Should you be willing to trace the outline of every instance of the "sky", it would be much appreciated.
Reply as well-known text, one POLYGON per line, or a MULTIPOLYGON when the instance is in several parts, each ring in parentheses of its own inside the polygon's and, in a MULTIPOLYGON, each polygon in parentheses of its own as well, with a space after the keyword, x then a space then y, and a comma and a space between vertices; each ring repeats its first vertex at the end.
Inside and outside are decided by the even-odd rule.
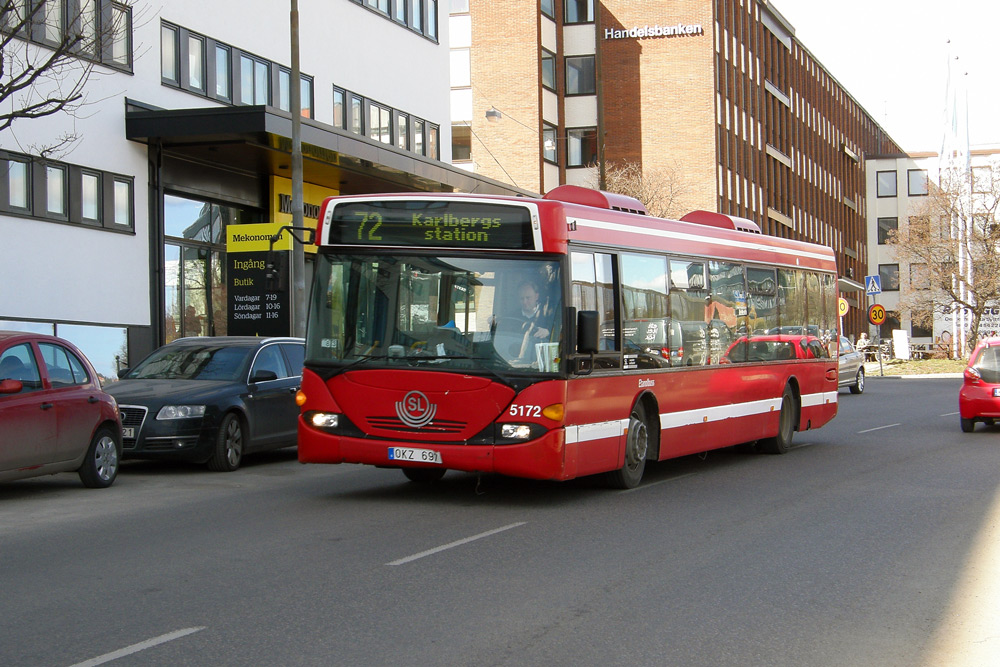
POLYGON ((792 25, 798 40, 906 152, 940 151, 944 132, 948 60, 965 81, 968 94, 969 141, 972 147, 1000 143, 1000 54, 996 44, 1000 41, 1000 3, 995 0, 872 0, 768 0, 792 25))

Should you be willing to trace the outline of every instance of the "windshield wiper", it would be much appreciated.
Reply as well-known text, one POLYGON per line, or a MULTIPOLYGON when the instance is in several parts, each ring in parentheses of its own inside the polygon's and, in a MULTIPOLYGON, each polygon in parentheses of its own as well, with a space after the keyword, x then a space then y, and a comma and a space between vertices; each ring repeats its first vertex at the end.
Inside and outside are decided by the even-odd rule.
MULTIPOLYGON (((414 362, 419 362, 424 361, 437 362, 449 360, 465 360, 475 362, 486 362, 491 360, 486 357, 471 357, 466 355, 456 354, 451 355, 423 356, 406 357, 405 360, 415 366, 414 362)), ((514 382, 510 377, 496 369, 488 366, 484 363, 479 363, 474 366, 474 370, 482 370, 496 377, 504 385, 514 388, 514 382)))

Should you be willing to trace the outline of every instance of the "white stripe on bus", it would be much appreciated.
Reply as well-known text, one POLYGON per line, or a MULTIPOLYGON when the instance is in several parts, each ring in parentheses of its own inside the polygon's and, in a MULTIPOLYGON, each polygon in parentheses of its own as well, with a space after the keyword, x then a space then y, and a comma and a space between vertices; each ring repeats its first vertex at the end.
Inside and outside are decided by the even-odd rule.
MULTIPOLYGON (((660 414, 661 429, 666 430, 699 424, 712 423, 734 418, 754 416, 780 410, 781 397, 774 399, 766 399, 742 403, 713 406, 660 414)), ((628 419, 618 420, 570 426, 565 426, 565 443, 571 444, 622 436, 625 432, 628 424, 628 419)), ((801 406, 805 408, 837 402, 838 392, 822 392, 801 396, 801 406)))
POLYGON ((643 235, 657 236, 676 240, 719 245, 754 250, 771 252, 798 257, 805 257, 827 261, 833 260, 830 255, 805 251, 799 248, 787 248, 775 247, 760 243, 717 238, 708 238, 698 235, 661 229, 656 229, 626 225, 616 223, 574 218, 578 226, 585 226, 597 229, 643 235))

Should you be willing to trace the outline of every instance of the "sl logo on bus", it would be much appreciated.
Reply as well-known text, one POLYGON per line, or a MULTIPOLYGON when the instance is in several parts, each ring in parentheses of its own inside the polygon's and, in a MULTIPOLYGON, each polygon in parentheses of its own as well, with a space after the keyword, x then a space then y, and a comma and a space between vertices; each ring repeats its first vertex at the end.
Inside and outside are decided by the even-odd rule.
POLYGON ((413 390, 406 394, 401 401, 395 403, 396 414, 403 423, 412 428, 420 428, 432 422, 436 412, 437 406, 431 403, 427 397, 420 391, 413 390))

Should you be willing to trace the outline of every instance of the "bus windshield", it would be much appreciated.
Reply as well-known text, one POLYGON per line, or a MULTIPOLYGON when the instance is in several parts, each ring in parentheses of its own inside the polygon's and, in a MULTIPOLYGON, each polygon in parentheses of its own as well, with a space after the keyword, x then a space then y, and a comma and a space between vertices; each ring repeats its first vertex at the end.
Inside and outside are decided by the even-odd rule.
POLYGON ((444 370, 500 372, 549 373, 558 372, 563 329, 559 263, 551 260, 477 258, 448 256, 436 257, 405 255, 384 256, 325 254, 317 255, 307 334, 307 363, 372 367, 419 366, 444 370))

